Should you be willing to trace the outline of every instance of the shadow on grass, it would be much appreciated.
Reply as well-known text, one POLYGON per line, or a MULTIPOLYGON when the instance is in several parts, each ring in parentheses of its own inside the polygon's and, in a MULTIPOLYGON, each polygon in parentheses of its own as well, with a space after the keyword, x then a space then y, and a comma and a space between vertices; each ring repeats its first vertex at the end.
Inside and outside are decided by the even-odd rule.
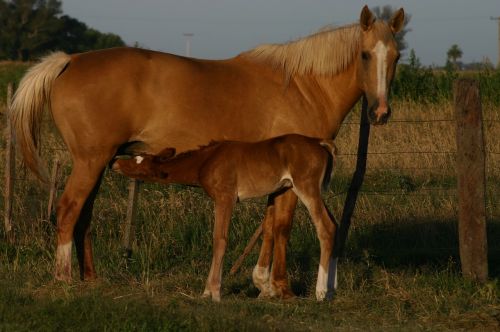
MULTIPOLYGON (((459 253, 458 225, 456 220, 448 220, 436 220, 396 222, 365 226, 361 229, 354 230, 350 235, 345 253, 347 257, 354 259, 365 259, 368 254, 371 261, 391 269, 405 269, 411 267, 433 266, 438 269, 447 266, 450 260, 460 262, 459 253)), ((500 242, 496 241, 500 236, 500 220, 488 220, 487 228, 488 246, 489 276, 493 278, 500 277, 500 242)))
MULTIPOLYGON (((367 271, 371 269, 368 265, 381 267, 388 270, 401 271, 421 270, 431 273, 450 270, 460 274, 460 265, 458 231, 458 225, 456 220, 452 219, 428 220, 409 220, 368 225, 351 229, 342 261, 354 263, 363 274, 365 264, 367 271)), ((287 264, 291 288, 296 295, 300 297, 313 296, 319 257, 319 247, 317 241, 306 241, 301 236, 301 230, 296 229, 292 231, 292 236, 287 254, 287 264)), ((489 276, 493 279, 500 277, 500 242, 496 241, 500 236, 500 220, 489 220, 487 229, 488 243, 489 276)), ((251 286, 251 278, 249 274, 243 280, 239 280, 230 287, 230 293, 237 294, 242 292, 251 297, 258 296, 258 290, 251 286)), ((256 256, 247 260, 253 263, 256 256)))

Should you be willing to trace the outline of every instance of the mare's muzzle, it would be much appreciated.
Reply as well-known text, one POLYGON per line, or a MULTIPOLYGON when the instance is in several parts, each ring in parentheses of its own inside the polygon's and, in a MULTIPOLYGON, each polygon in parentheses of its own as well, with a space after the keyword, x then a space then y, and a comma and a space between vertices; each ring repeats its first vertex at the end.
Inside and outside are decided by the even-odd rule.
POLYGON ((374 104, 369 107, 368 112, 368 116, 369 122, 373 125, 381 125, 386 124, 391 114, 391 110, 390 106, 386 105, 380 105, 378 101, 375 101, 374 104))

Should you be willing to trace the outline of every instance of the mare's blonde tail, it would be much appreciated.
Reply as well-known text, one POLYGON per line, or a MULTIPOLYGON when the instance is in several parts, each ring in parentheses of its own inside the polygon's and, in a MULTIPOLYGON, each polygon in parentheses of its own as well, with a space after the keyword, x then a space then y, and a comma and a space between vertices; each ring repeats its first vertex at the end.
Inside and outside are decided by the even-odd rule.
POLYGON ((13 99, 11 107, 9 111, 9 117, 15 132, 17 143, 20 147, 26 165, 43 181, 47 181, 47 173, 46 168, 41 161, 37 149, 37 144, 40 134, 40 128, 44 107, 47 103, 50 108, 50 94, 52 87, 54 81, 63 70, 70 60, 70 56, 62 52, 55 52, 42 59, 41 62, 29 69, 21 81, 13 99))

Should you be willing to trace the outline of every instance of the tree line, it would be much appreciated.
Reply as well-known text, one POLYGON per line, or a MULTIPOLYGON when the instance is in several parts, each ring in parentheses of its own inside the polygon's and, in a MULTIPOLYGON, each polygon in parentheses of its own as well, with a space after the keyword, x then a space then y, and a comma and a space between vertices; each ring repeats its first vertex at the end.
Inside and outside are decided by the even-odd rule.
POLYGON ((126 45, 119 35, 109 33, 103 33, 89 27, 84 23, 61 12, 62 1, 58 0, 0 0, 0 60, 16 60, 25 61, 37 58, 52 50, 60 50, 70 53, 75 53, 98 49, 126 45))

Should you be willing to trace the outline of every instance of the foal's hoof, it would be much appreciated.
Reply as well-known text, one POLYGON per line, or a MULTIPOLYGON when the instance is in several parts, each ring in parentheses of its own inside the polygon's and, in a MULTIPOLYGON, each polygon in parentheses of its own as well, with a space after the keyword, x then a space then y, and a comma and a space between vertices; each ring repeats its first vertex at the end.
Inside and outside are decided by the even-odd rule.
POLYGON ((220 293, 214 292, 209 291, 211 290, 205 289, 201 297, 203 298, 207 298, 211 297, 212 301, 215 302, 220 302, 221 300, 221 298, 220 293))
POLYGON ((281 290, 280 291, 279 295, 280 299, 284 300, 288 300, 296 298, 296 296, 290 289, 286 288, 281 290))
POLYGON ((71 283, 72 282, 72 278, 70 274, 68 277, 68 275, 64 273, 60 273, 56 272, 54 276, 55 280, 61 282, 67 283, 71 283))
POLYGON ((264 289, 259 293, 258 298, 261 299, 269 299, 274 297, 276 295, 269 289, 264 289))
POLYGON ((332 290, 328 291, 322 290, 316 290, 316 297, 317 301, 328 301, 333 300, 334 295, 334 291, 332 290))

